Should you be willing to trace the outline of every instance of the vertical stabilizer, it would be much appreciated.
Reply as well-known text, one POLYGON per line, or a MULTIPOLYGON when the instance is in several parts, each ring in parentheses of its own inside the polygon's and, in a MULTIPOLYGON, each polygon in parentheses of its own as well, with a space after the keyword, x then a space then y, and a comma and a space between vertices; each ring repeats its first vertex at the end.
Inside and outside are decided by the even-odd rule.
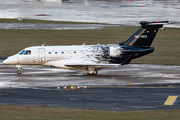
POLYGON ((128 40, 122 43, 120 43, 120 45, 129 46, 133 46, 146 47, 150 47, 160 27, 161 29, 165 23, 166 24, 170 22, 168 21, 161 21, 151 22, 141 21, 140 24, 141 24, 141 28, 134 33, 128 40))

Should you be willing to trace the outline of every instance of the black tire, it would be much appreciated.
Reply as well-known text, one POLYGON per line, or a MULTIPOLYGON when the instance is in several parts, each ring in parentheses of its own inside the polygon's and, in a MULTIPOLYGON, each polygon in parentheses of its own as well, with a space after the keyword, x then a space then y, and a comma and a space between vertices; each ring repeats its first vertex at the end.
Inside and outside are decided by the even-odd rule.
POLYGON ((23 72, 20 70, 18 70, 17 73, 20 74, 23 72))

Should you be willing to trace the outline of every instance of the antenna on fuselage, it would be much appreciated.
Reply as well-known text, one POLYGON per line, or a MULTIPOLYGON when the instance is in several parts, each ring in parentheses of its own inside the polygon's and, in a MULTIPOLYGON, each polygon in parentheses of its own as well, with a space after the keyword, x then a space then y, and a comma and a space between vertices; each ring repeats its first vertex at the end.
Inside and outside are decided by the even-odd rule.
POLYGON ((82 46, 84 46, 86 44, 84 43, 82 46))
POLYGON ((43 43, 41 47, 45 46, 44 45, 43 43))

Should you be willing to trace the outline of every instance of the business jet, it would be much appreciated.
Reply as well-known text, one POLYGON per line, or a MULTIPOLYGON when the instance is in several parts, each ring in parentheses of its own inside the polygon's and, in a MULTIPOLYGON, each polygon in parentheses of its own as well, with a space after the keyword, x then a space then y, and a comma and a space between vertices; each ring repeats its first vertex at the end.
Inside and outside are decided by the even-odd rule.
POLYGON ((84 72, 88 74, 95 75, 99 72, 98 71, 104 68, 111 67, 118 67, 122 65, 128 64, 134 59, 151 53, 154 51, 154 47, 150 47, 152 43, 154 38, 158 32, 159 28, 163 28, 163 25, 169 23, 169 21, 157 21, 153 22, 141 21, 140 24, 141 24, 141 28, 136 31, 131 37, 124 42, 120 42, 119 44, 91 45, 84 45, 86 44, 75 46, 77 45, 69 46, 35 46, 26 48, 14 55, 9 57, 3 61, 3 64, 11 65, 15 65, 18 69, 17 73, 20 74, 22 73, 22 70, 20 69, 22 65, 39 65, 46 66, 54 68, 73 69, 79 69, 84 72))

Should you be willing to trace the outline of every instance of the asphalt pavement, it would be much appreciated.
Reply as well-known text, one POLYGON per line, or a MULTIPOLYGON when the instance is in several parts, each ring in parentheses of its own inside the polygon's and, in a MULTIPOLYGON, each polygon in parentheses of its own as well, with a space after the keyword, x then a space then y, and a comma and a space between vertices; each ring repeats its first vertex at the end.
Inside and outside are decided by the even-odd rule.
POLYGON ((82 87, 77 90, 71 90, 67 87, 65 91, 61 88, 58 92, 55 87, 45 88, 38 88, 34 89, 30 88, 12 88, 12 90, 8 89, 0 89, 0 104, 5 105, 30 105, 34 106, 55 107, 77 108, 88 109, 102 110, 115 111, 132 111, 137 110, 172 109, 180 109, 180 92, 179 94, 180 88, 180 84, 176 85, 164 86, 113 86, 88 86, 84 91, 82 87), (163 105, 169 96, 179 96, 176 100, 173 105, 163 105))
POLYGON ((0 23, 0 29, 36 29, 34 30, 38 29, 42 29, 47 30, 45 29, 58 30, 65 30, 76 29, 74 30, 79 29, 102 29, 109 25, 105 25, 107 26, 100 24, 49 24, 33 23, 0 23))
POLYGON ((30 105, 35 106, 56 107, 79 108, 102 110, 115 111, 124 111, 141 110, 164 109, 180 109, 180 79, 179 81, 180 66, 162 65, 153 65, 131 64, 122 66, 118 68, 110 68, 101 70, 98 75, 88 75, 78 70, 68 70, 64 69, 52 68, 40 66, 22 66, 23 73, 20 75, 17 74, 17 67, 9 65, 3 65, 1 62, 0 67, 0 104, 5 105, 30 105), (177 97, 171 105, 164 105, 169 96, 173 96, 177 97), (74 89, 70 90, 69 83, 74 89), (60 89, 56 90, 58 86, 60 89), (62 89, 66 86, 65 90, 62 89), (77 86, 79 88, 77 91, 77 86))

